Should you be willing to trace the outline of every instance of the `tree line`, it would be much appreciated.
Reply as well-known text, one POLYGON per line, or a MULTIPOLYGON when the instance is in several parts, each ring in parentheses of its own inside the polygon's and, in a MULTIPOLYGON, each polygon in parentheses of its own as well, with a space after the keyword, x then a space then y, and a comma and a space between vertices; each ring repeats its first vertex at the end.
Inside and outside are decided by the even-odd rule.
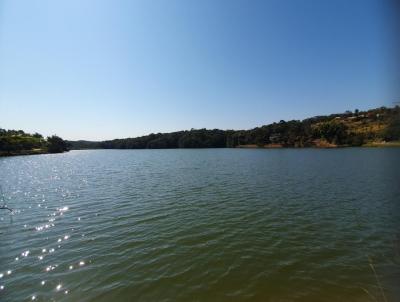
POLYGON ((133 138, 117 139, 98 142, 82 141, 70 142, 73 149, 89 149, 93 148, 112 149, 144 149, 179 148, 216 148, 250 146, 266 147, 270 146, 293 147, 310 147, 317 146, 321 141, 336 146, 360 146, 368 142, 377 141, 391 141, 400 140, 400 110, 397 106, 393 108, 382 107, 366 111, 355 110, 354 112, 348 111, 344 113, 325 116, 318 116, 302 120, 282 121, 247 130, 194 129, 169 133, 159 133, 133 138))
POLYGON ((326 146, 321 143, 337 146, 360 146, 368 142, 385 141, 400 141, 400 107, 390 108, 382 107, 365 111, 354 110, 339 114, 333 114, 325 116, 317 116, 302 120, 282 121, 247 130, 194 129, 169 133, 154 133, 140 137, 110 140, 98 142, 84 141, 66 141, 55 135, 45 138, 39 133, 30 134, 20 130, 10 130, 0 129, 0 155, 36 154, 47 153, 57 153, 66 151, 70 149, 92 149, 96 148, 107 149, 157 149, 180 148, 229 148, 250 146, 255 147, 269 147, 273 146, 286 147, 311 147, 326 146))

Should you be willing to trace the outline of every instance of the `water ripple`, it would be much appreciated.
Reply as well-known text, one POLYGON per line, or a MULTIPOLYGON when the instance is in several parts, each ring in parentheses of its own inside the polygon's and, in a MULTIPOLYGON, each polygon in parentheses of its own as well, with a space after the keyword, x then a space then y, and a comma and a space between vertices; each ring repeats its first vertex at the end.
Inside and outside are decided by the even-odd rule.
POLYGON ((13 215, 0 212, 0 232, 2 239, 0 250, 0 301, 110 301, 126 301, 134 297, 138 301, 368 301, 372 297, 382 301, 382 295, 370 265, 371 260, 388 297, 394 301, 400 294, 398 289, 400 257, 395 249, 400 218, 397 198, 400 194, 395 179, 400 179, 399 149, 347 149, 343 150, 198 150, 74 151, 67 154, 0 158, 0 183, 5 194, 2 198, 16 210, 13 215))

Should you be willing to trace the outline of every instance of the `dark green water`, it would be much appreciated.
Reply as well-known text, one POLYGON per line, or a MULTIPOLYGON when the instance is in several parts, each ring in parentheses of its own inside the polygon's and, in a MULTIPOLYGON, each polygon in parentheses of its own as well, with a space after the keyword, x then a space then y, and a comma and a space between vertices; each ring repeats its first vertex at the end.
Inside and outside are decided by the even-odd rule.
POLYGON ((186 150, 122 150, 74 151, 64 154, 0 158, 0 181, 7 204, 16 209, 14 216, 0 210, 0 301, 23 301, 35 298, 40 301, 369 301, 399 301, 400 267, 399 241, 400 221, 400 149, 355 149, 332 150, 250 150, 228 149, 186 150), (368 262, 370 257, 376 276, 368 262))

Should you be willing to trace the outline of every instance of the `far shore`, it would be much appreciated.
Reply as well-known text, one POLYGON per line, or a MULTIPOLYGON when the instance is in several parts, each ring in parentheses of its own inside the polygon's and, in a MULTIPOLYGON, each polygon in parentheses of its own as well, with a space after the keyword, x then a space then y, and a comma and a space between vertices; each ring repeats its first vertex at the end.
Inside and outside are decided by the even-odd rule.
MULTIPOLYGON (((354 146, 344 145, 338 145, 326 143, 322 143, 317 145, 309 146, 300 146, 288 147, 281 144, 271 144, 259 145, 253 144, 239 145, 233 148, 252 149, 315 149, 324 149, 347 148, 354 148, 354 146)), ((44 149, 33 149, 31 150, 25 150, 6 152, 0 152, 0 157, 17 156, 30 155, 53 154, 57 153, 51 153, 44 149)), ((389 142, 372 142, 357 146, 363 148, 368 147, 380 148, 383 147, 400 147, 400 141, 393 141, 389 142)), ((114 148, 110 149, 102 148, 97 148, 89 149, 91 148, 71 149, 72 150, 147 150, 145 149, 118 149, 114 148)), ((177 148, 180 149, 192 149, 190 148, 177 148)), ((150 149, 156 150, 153 148, 147 148, 150 149)), ((175 149, 173 148, 167 148, 170 149, 175 149)), ((226 149, 224 148, 218 148, 221 149, 226 149)))
POLYGON ((360 148, 381 148, 400 147, 400 142, 391 142, 389 143, 372 143, 366 144, 359 146, 339 145, 327 146, 305 146, 301 147, 293 146, 295 147, 288 146, 284 146, 276 144, 272 145, 261 145, 261 146, 253 144, 244 145, 240 145, 233 147, 215 148, 211 147, 207 148, 74 148, 69 151, 78 151, 101 150, 167 150, 202 149, 327 149, 360 148))
MULTIPOLYGON (((48 150, 42 149, 34 149, 30 150, 23 150, 6 152, 4 151, 0 151, 0 157, 18 156, 31 155, 51 154, 55 154, 57 153, 48 152, 48 150)), ((68 152, 67 150, 66 152, 68 152)))
POLYGON ((321 142, 323 141, 316 143, 315 145, 307 146, 298 146, 288 147, 281 144, 269 144, 261 145, 251 144, 239 145, 234 148, 246 148, 251 149, 255 148, 266 149, 277 149, 281 148, 285 149, 302 148, 315 148, 320 149, 339 148, 343 148, 366 147, 400 147, 400 141, 382 142, 370 142, 359 146, 339 145, 333 144, 326 142, 321 142))

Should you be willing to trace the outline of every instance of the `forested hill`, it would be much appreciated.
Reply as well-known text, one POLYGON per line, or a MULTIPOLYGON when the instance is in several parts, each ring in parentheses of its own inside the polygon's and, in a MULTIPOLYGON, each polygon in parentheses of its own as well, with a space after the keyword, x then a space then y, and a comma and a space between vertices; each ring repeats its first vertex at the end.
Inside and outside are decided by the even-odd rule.
POLYGON ((67 142, 55 135, 50 137, 44 138, 41 134, 37 133, 33 134, 27 133, 21 130, 6 130, 0 128, 0 156, 21 155, 39 154, 50 153, 58 153, 63 152, 68 150, 67 142))
POLYGON ((118 139, 99 142, 81 141, 70 141, 71 149, 90 149, 94 148, 113 149, 143 149, 172 148, 213 148, 236 147, 328 147, 374 145, 393 145, 400 140, 400 107, 390 108, 383 107, 366 111, 349 111, 339 114, 332 114, 328 116, 318 116, 302 120, 282 121, 248 130, 221 130, 193 129, 189 131, 183 131, 168 133, 159 133, 133 138, 118 139))

